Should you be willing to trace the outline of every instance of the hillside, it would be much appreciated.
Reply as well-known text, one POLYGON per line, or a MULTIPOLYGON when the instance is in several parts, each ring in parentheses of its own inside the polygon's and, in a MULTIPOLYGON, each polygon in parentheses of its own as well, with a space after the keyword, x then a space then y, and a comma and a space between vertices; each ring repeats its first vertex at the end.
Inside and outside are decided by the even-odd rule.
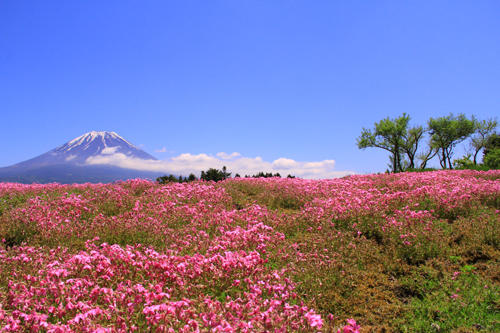
POLYGON ((490 332, 499 330, 500 212, 500 171, 439 171, 435 172, 356 176, 321 181, 277 178, 231 179, 219 183, 201 182, 160 185, 142 179, 112 184, 42 185, 0 184, 0 324, 5 331, 51 329, 81 331, 91 329, 183 331, 244 332, 282 331, 365 332, 490 332))

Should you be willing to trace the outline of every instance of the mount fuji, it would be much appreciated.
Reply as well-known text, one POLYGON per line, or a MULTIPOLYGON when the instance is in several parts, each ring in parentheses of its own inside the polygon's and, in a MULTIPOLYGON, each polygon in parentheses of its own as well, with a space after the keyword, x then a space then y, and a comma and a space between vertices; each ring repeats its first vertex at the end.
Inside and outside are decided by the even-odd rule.
POLYGON ((120 153, 131 158, 147 160, 156 160, 156 158, 137 147, 114 132, 102 131, 93 131, 84 134, 64 144, 41 155, 8 167, 0 168, 0 181, 6 181, 26 183, 42 183, 55 182, 62 183, 109 182, 134 178, 145 178, 154 179, 162 174, 154 172, 127 169, 109 165, 92 165, 88 164, 89 159, 120 153))

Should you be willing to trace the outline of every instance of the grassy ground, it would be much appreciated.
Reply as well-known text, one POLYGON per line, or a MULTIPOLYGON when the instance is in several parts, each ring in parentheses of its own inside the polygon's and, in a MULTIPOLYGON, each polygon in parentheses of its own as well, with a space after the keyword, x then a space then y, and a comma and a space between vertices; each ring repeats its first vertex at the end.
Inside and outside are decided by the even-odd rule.
MULTIPOLYGON (((189 256, 210 253, 215 238, 220 245, 225 231, 240 227, 249 230, 253 222, 260 222, 273 230, 260 233, 267 240, 246 241, 240 250, 260 252, 268 272, 280 272, 295 285, 296 302, 315 310, 323 319, 322 331, 333 331, 342 326, 347 318, 354 318, 361 326, 363 332, 500 332, 500 236, 500 173, 470 171, 352 177, 334 181, 276 180, 231 180, 220 183, 205 184, 209 189, 194 193, 188 189, 190 185, 123 184, 98 188, 81 186, 4 191, 0 199, 0 236, 7 254, 21 244, 49 248, 65 247, 72 254, 82 250, 86 241, 98 236, 102 242, 124 246, 140 243, 160 251, 174 250, 180 255, 189 256), (68 221, 49 227, 53 221, 68 221), (165 191, 176 186, 177 190, 165 191)), ((205 293, 223 303, 226 298, 240 295, 234 287, 222 285, 217 289, 205 289, 205 293)), ((11 276, 4 266, 0 274, 0 291, 6 294, 11 276)))

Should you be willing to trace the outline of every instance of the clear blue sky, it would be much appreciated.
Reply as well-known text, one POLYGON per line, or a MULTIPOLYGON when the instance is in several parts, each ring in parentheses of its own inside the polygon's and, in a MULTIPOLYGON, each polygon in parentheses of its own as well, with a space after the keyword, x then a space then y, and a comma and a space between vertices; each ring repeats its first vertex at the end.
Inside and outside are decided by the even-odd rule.
POLYGON ((394 117, 404 112, 410 114, 414 124, 424 124, 428 117, 462 113, 484 119, 500 115, 500 1, 494 1, 112 1, 34 1, 2 0, 0 4, 0 166, 5 166, 36 156, 90 130, 113 130, 162 160, 183 153, 214 155, 218 152, 233 152, 270 161, 283 157, 301 161, 336 160, 336 169, 363 172, 385 171, 388 160, 387 153, 373 149, 359 150, 354 142, 362 129, 387 116, 394 117), (167 153, 154 152, 165 146, 167 153))

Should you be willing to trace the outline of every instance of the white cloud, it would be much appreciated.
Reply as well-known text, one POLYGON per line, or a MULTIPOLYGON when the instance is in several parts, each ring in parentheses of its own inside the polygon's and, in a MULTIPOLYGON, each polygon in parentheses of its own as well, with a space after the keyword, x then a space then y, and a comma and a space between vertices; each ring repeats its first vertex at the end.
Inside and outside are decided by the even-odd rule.
POLYGON ((228 160, 241 156, 241 154, 237 152, 234 152, 230 154, 228 154, 224 152, 220 152, 215 155, 217 156, 224 160, 228 160))
POLYGON ((70 155, 64 159, 66 160, 64 161, 70 161, 76 158, 78 156, 74 155, 70 155))
POLYGON ((298 166, 298 162, 295 161, 291 159, 285 158, 280 158, 272 162, 272 167, 275 169, 282 170, 286 170, 291 169, 298 166))
POLYGON ((197 155, 186 153, 164 160, 146 160, 129 157, 121 153, 108 154, 100 155, 88 158, 86 164, 107 164, 132 169, 185 175, 192 173, 199 175, 202 170, 206 170, 210 168, 216 168, 221 169, 224 165, 232 175, 238 173, 242 176, 255 174, 261 171, 275 173, 279 173, 283 176, 291 174, 301 178, 319 179, 340 177, 355 173, 351 171, 339 171, 334 169, 335 165, 335 160, 328 160, 308 162, 301 162, 286 158, 279 158, 271 162, 265 161, 260 157, 245 157, 238 153, 229 154, 221 152, 214 156, 206 154, 197 154, 197 155))
POLYGON ((118 148, 120 148, 117 146, 113 146, 115 147, 105 147, 101 152, 101 154, 106 155, 110 155, 115 154, 118 148))

